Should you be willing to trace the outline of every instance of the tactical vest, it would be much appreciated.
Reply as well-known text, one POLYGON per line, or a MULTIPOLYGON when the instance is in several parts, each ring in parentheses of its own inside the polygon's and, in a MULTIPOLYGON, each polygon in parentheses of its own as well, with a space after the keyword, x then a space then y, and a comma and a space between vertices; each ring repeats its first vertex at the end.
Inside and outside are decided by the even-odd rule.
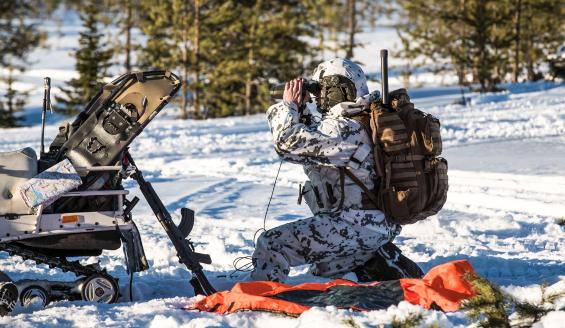
POLYGON ((442 208, 446 201, 448 188, 447 161, 439 156, 442 150, 439 120, 433 116, 415 108, 410 99, 405 89, 399 89, 390 93, 391 102, 390 109, 385 109, 377 103, 371 104, 370 111, 351 117, 363 125, 373 143, 374 156, 377 178, 374 189, 370 190, 350 171, 346 169, 346 174, 363 189, 368 201, 384 212, 389 221, 399 224, 411 224, 435 214, 442 208))

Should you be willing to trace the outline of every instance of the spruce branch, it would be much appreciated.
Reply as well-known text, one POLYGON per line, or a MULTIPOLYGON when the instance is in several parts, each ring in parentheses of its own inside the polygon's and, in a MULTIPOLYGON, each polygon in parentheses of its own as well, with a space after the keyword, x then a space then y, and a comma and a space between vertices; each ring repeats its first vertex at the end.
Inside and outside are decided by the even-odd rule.
POLYGON ((548 313, 556 310, 556 302, 565 296, 565 291, 561 291, 549 293, 547 290, 548 285, 543 283, 540 287, 541 299, 539 303, 518 300, 491 283, 486 278, 469 276, 466 278, 473 286, 476 296, 464 302, 462 307, 467 313, 471 320, 477 322, 479 327, 529 327, 540 320, 548 313), (514 311, 517 315, 517 319, 513 323, 510 319, 510 316, 514 311))
POLYGON ((507 295, 499 288, 490 283, 487 279, 477 276, 468 276, 467 279, 473 286, 476 296, 464 302, 462 308, 467 311, 469 318, 474 321, 478 321, 478 327, 499 327, 510 328, 511 326, 509 316, 507 310, 510 301, 507 295))
POLYGON ((348 327, 355 328, 360 328, 360 327, 351 316, 350 316, 346 318, 341 322, 348 327))
POLYGON ((530 326, 535 323, 541 320, 541 318, 550 312, 556 310, 556 302, 563 297, 565 297, 565 291, 562 291, 550 293, 547 290, 548 285, 543 283, 540 287, 541 297, 541 301, 537 304, 525 301, 515 301, 515 309, 517 314, 519 318, 522 322, 526 322, 526 326, 530 326))
POLYGON ((400 319, 395 316, 392 321, 391 323, 391 327, 394 328, 414 328, 418 326, 421 322, 423 319, 423 315, 420 313, 412 313, 410 314, 404 318, 400 319))

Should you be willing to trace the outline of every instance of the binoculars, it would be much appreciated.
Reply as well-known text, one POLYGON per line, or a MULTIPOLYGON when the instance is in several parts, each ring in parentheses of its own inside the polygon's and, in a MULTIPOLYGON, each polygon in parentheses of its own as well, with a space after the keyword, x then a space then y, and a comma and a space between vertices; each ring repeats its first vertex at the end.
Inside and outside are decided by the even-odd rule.
MULTIPOLYGON (((310 80, 304 80, 303 87, 303 98, 306 94, 306 92, 313 93, 311 94, 317 95, 320 93, 321 89, 320 83, 318 81, 310 80)), ((281 83, 274 86, 270 89, 270 95, 272 99, 282 99, 285 87, 285 83, 281 83)))

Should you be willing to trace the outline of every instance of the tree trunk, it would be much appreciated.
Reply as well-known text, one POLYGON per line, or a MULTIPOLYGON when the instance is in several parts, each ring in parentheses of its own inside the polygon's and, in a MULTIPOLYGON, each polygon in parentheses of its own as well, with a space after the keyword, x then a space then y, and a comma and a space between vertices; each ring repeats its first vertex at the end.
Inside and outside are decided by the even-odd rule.
MULTIPOLYGON (((183 81, 181 90, 182 92, 180 109, 181 107, 181 114, 180 118, 183 119, 187 119, 188 117, 188 109, 187 111, 188 103, 187 99, 188 95, 188 82, 186 77, 188 76, 188 69, 186 65, 183 65, 183 72, 181 80, 183 81)), ((185 57, 185 55, 182 56, 185 57)), ((183 60, 185 59, 184 57, 183 60)))
POLYGON ((536 79, 536 75, 534 67, 534 63, 530 55, 527 62, 527 71, 528 79, 529 81, 533 81, 536 79))
POLYGON ((13 114, 16 110, 15 109, 15 95, 16 91, 13 88, 14 79, 13 76, 13 69, 11 65, 8 65, 8 76, 6 82, 7 86, 6 95, 5 94, 6 99, 6 103, 10 118, 13 114))
MULTIPOLYGON (((535 31, 530 24, 524 24, 521 31, 522 37, 521 43, 525 66, 527 74, 527 80, 532 81, 535 79, 534 61, 535 61, 534 56, 532 56, 533 42, 534 35, 535 31)), ((523 16, 524 14, 524 22, 531 22, 533 18, 533 13, 534 9, 531 2, 527 1, 524 1, 522 11, 523 16)))
POLYGON ((532 81, 535 79, 534 62, 533 56, 531 55, 532 43, 532 34, 531 36, 532 31, 529 31, 528 35, 524 41, 525 45, 524 52, 524 59, 526 66, 527 75, 527 79, 528 81, 532 81))
POLYGON ((126 10, 125 31, 125 37, 126 39, 124 48, 125 54, 125 63, 124 65, 127 72, 131 72, 131 40, 132 18, 132 5, 130 0, 126 0, 125 3, 126 10))
POLYGON ((452 59, 452 62, 454 62, 454 69, 455 69, 458 80, 458 85, 460 86, 464 86, 466 83, 465 74, 466 70, 465 69, 465 64, 460 61, 461 60, 456 59, 452 59))
POLYGON ((258 18, 261 13, 262 7, 262 1, 258 0, 255 5, 253 19, 251 25, 249 36, 248 57, 248 67, 246 76, 245 87, 245 102, 244 107, 245 115, 250 115, 252 111, 252 90, 254 74, 253 75, 253 70, 255 63, 254 52, 256 33, 258 22, 258 18))
POLYGON ((487 29, 486 22, 484 21, 486 13, 486 4, 480 1, 477 5, 476 11, 477 23, 477 49, 478 55, 475 57, 480 61, 476 62, 478 70, 478 77, 480 85, 480 92, 487 92, 487 85, 490 85, 490 80, 492 80, 492 74, 490 65, 487 65, 489 59, 488 56, 488 50, 487 46, 488 38, 488 33, 487 29))
POLYGON ((194 64, 193 71, 194 69, 193 86, 193 104, 194 112, 195 116, 199 116, 200 112, 200 95, 199 91, 200 65, 200 0, 194 0, 194 10, 195 14, 194 21, 194 64))
POLYGON ((514 44, 515 48, 514 54, 513 73, 512 82, 517 83, 518 81, 520 70, 520 50, 521 32, 520 28, 521 22, 522 0, 517 0, 515 16, 515 35, 514 44))
POLYGON ((318 38, 318 44, 319 52, 321 56, 322 60, 324 58, 325 50, 325 34, 326 30, 325 23, 325 19, 320 13, 320 15, 317 19, 316 24, 319 29, 318 38))
MULTIPOLYGON (((182 74, 181 81, 182 79, 182 84, 181 107, 181 119, 188 119, 188 86, 189 64, 188 33, 188 26, 184 25, 181 26, 182 30, 181 35, 183 49, 182 58, 182 74)), ((189 12, 186 7, 186 1, 183 5, 183 12, 186 18, 189 12)))
MULTIPOLYGON (((461 58, 461 57, 465 58, 467 56, 453 56, 451 61, 455 63, 455 68, 458 79, 459 86, 464 86, 467 84, 466 77, 466 72, 469 65, 469 62, 461 58)), ((460 24, 459 34, 459 38, 463 41, 466 36, 467 32, 465 24, 460 24)), ((462 10, 466 10, 467 6, 466 0, 460 0, 460 5, 462 10)), ((467 47, 465 41, 462 44, 462 53, 467 54, 467 47)))
POLYGON ((338 33, 337 29, 335 25, 332 25, 331 29, 330 27, 330 36, 329 34, 330 40, 333 44, 334 57, 339 57, 339 48, 340 48, 339 44, 339 40, 338 33))
POLYGON ((356 25, 356 1, 354 0, 349 0, 347 1, 348 9, 348 13, 349 17, 348 24, 348 33, 349 35, 347 48, 346 53, 346 58, 350 59, 353 58, 354 42, 355 31, 356 25))
MULTIPOLYGON (((250 115, 251 113, 252 105, 251 101, 252 93, 252 86, 253 82, 252 77, 251 70, 249 70, 247 76, 247 78, 245 84, 245 115, 250 115)), ((254 53, 253 47, 250 47, 248 51, 248 62, 250 68, 253 65, 254 53)))

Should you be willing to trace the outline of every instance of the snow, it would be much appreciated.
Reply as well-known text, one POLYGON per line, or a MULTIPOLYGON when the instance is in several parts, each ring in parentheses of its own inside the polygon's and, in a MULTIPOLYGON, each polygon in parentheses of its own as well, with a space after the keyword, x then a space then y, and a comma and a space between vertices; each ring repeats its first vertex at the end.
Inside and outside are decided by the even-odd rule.
MULTIPOLYGON (((429 76, 420 75, 427 88, 408 90, 416 105, 441 118, 444 143, 444 156, 449 162, 450 189, 446 205, 439 214, 421 222, 406 226, 396 241, 403 252, 427 270, 436 265, 455 259, 468 259, 479 273, 519 298, 539 299, 539 284, 547 283, 555 290, 565 289, 565 229, 557 223, 565 214, 565 85, 542 82, 506 86, 507 91, 484 95, 469 93, 470 105, 466 107, 452 104, 461 97, 459 88, 443 86, 429 76)), ((213 264, 204 266, 209 278, 217 289, 231 288, 239 276, 229 276, 234 258, 250 255, 254 247, 253 234, 263 226, 263 215, 280 161, 273 149, 264 115, 200 121, 178 121, 170 113, 174 111, 168 106, 132 144, 131 153, 176 220, 180 218, 180 208, 188 207, 196 210, 196 222, 191 237, 199 251, 211 254, 213 264)), ((108 272, 119 279, 122 296, 117 304, 103 305, 81 302, 56 302, 41 310, 18 307, 10 317, 0 318, 0 325, 19 327, 79 326, 84 327, 180 327, 345 327, 354 324, 360 327, 374 327, 417 312, 423 315, 422 326, 461 327, 469 324, 464 312, 444 313, 426 310, 404 302, 385 310, 362 313, 333 307, 314 308, 295 318, 268 313, 246 312, 223 316, 183 310, 185 306, 195 301, 186 268, 178 263, 174 249, 146 203, 142 200, 132 212, 141 232, 151 269, 135 276, 132 303, 128 298, 128 276, 125 271, 122 250, 106 251, 98 259, 108 272)), ((30 127, 0 130, 0 151, 9 151, 29 146, 39 150, 40 128, 37 124, 42 96, 42 75, 51 74, 55 87, 73 76, 72 58, 67 55, 76 42, 77 24, 72 16, 59 28, 49 25, 51 49, 33 54, 37 61, 21 81, 35 87, 26 119, 30 127)), ((297 188, 305 177, 299 166, 283 163, 266 224, 267 228, 308 216, 306 205, 296 206, 297 188)), ((74 280, 75 276, 0 253, 0 269, 15 279, 31 279, 74 280)), ((377 71, 376 50, 384 44, 372 40, 384 40, 391 45, 396 37, 390 29, 361 36, 369 45, 358 55, 371 71, 377 71)), ((554 311, 543 318, 538 327, 558 327, 565 319, 565 311, 554 311)), ((291 270, 289 284, 324 280, 307 275, 305 266, 291 270)), ((60 116, 49 117, 46 133, 47 145, 55 135, 60 116)), ((124 185, 134 195, 141 196, 133 182, 129 181, 124 185)))
MULTIPOLYGON (((506 97, 465 107, 452 105, 439 105, 426 108, 442 120, 446 148, 444 154, 450 164, 450 191, 447 204, 438 215, 413 225, 406 226, 396 241, 406 254, 427 269, 450 260, 467 258, 479 273, 517 295, 529 295, 543 282, 562 285, 565 281, 563 228, 555 222, 565 214, 565 180, 563 164, 565 143, 563 120, 565 116, 565 86, 555 86, 539 92, 534 84, 531 92, 509 93, 506 97)), ((201 121, 179 121, 165 115, 156 119, 132 145, 132 154, 171 212, 178 219, 180 208, 186 206, 195 209, 197 220, 192 236, 199 250, 211 253, 214 263, 205 267, 214 286, 223 289, 231 287, 238 277, 228 278, 234 258, 252 253, 254 232, 261 227, 265 208, 279 162, 270 142, 264 115, 201 121)), ((0 323, 10 323, 23 326, 76 325, 82 326, 109 325, 185 326, 190 327, 219 326, 312 326, 315 321, 341 326, 349 318, 362 327, 391 321, 393 317, 421 310, 427 323, 436 322, 443 326, 464 325, 466 319, 461 313, 447 314, 422 310, 405 303, 387 310, 360 313, 332 308, 310 310, 297 319, 262 313, 240 313, 223 317, 211 314, 183 311, 182 307, 193 300, 187 270, 178 264, 174 250, 146 204, 142 202, 134 209, 134 217, 140 228, 151 269, 136 276, 133 304, 124 295, 118 304, 113 305, 61 302, 52 304, 46 309, 33 312, 20 308, 9 318, 0 319, 0 323)), ((305 178, 299 167, 285 162, 282 167, 266 226, 271 227, 309 215, 306 206, 296 206, 296 187, 305 178)), ((38 277, 61 280, 75 277, 1 254, 0 269, 17 279, 38 277)), ((0 152, 27 146, 38 148, 40 128, 35 126, 29 128, 3 129, 0 134, 0 152)), ((122 260, 122 254, 119 250, 106 253, 99 259, 112 275, 120 278, 122 294, 127 295, 127 278, 122 260)), ((292 270, 290 284, 319 279, 307 275, 303 266, 292 270)), ((421 91, 416 103, 433 103, 434 91, 429 98, 421 91)), ((551 313, 543 322, 558 322, 560 314, 551 313)), ((48 140, 56 134, 56 126, 50 124, 47 129, 48 140)), ((135 196, 140 194, 130 180, 126 185, 135 196)))

